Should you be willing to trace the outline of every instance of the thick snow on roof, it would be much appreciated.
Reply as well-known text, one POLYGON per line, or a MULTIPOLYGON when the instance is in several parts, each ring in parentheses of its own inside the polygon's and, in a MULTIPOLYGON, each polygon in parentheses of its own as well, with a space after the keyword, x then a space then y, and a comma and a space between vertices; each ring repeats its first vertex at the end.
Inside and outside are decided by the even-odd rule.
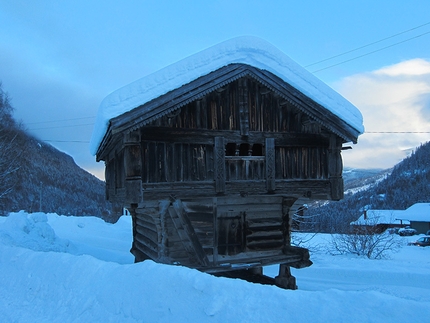
POLYGON ((99 109, 90 145, 91 154, 95 155, 102 140, 108 128, 109 120, 135 108, 147 102, 224 66, 234 63, 244 63, 268 71, 276 75, 339 117, 362 134, 364 130, 362 116, 359 110, 343 97, 271 44, 259 38, 244 36, 225 41, 182 60, 121 88, 107 96, 102 102, 99 109))
POLYGON ((404 210, 367 210, 366 215, 366 220, 364 214, 360 216, 358 220, 351 222, 351 225, 365 225, 388 224, 400 224, 401 219, 403 224, 409 224, 408 222, 412 221, 417 222, 430 222, 430 203, 417 203, 404 210))
POLYGON ((416 203, 404 211, 403 218, 404 218, 410 221, 423 222, 430 222, 430 203, 416 203))
POLYGON ((366 210, 366 217, 363 213, 359 219, 349 224, 354 225, 367 225, 388 224, 409 224, 409 221, 405 221, 404 214, 405 210, 366 210))

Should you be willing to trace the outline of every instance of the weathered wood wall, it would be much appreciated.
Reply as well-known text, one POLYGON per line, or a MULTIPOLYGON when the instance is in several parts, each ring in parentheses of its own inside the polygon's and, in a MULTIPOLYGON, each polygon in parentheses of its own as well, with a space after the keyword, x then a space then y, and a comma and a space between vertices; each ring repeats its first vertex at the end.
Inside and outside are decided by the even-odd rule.
POLYGON ((130 195, 133 189, 139 189, 139 182, 147 189, 152 187, 145 184, 199 182, 205 185, 215 184, 215 193, 225 193, 229 182, 244 181, 265 182, 267 191, 274 191, 276 187, 275 181, 284 180, 330 180, 333 200, 341 197, 343 188, 341 175, 342 163, 340 156, 342 140, 310 119, 306 114, 255 80, 249 77, 243 77, 204 97, 188 104, 172 113, 163 116, 144 127, 126 134, 106 160, 106 178, 109 198, 119 200, 130 195))
POLYGON ((295 200, 276 196, 256 197, 243 197, 231 198, 225 197, 169 201, 164 199, 157 204, 150 203, 144 208, 133 209, 134 237, 133 249, 136 255, 142 254, 160 262, 177 263, 210 271, 228 270, 232 264, 243 264, 250 260, 267 264, 281 260, 294 262, 304 260, 294 251, 288 250, 290 225, 288 213, 295 200))
POLYGON ((228 130, 238 131, 243 128, 241 135, 247 135, 250 131, 259 132, 317 133, 321 133, 321 126, 313 122, 300 110, 253 79, 248 77, 240 79, 229 84, 217 91, 210 93, 201 99, 187 105, 180 110, 153 121, 150 125, 160 127, 167 127, 183 129, 228 130))
MULTIPOLYGON (((290 240, 292 215, 310 198, 327 199, 340 199, 343 195, 342 162, 340 155, 343 139, 308 116, 302 106, 293 100, 289 100, 250 76, 243 76, 172 111, 152 116, 138 126, 113 129, 106 143, 103 158, 106 164, 107 199, 126 205, 133 217, 133 252, 138 262, 148 258, 164 263, 179 264, 211 272, 217 272, 239 267, 259 267, 275 263, 300 267, 310 265, 308 250, 291 247, 290 240)), ((160 101, 164 104, 175 105, 165 97, 160 101)), ((186 96, 190 93, 180 92, 186 96)))

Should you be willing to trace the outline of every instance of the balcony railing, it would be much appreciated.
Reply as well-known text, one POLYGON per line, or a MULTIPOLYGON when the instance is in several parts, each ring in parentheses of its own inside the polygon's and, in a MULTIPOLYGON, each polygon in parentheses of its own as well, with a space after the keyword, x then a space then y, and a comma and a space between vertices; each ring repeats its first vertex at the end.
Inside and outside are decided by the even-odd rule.
POLYGON ((266 180, 265 160, 265 156, 225 156, 226 168, 226 181, 249 180, 266 180))

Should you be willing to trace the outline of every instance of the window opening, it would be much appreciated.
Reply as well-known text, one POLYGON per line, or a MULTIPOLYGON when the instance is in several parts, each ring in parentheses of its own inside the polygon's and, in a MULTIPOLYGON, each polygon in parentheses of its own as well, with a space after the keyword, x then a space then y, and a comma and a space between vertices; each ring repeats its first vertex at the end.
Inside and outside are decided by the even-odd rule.
POLYGON ((253 144, 243 143, 239 145, 235 143, 227 143, 226 147, 225 148, 225 156, 263 156, 263 145, 261 144, 253 144))

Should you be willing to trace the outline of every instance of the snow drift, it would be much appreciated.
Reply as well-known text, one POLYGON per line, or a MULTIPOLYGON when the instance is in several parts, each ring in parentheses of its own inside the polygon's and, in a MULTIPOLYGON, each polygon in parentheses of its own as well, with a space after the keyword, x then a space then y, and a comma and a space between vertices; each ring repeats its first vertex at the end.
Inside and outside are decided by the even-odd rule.
MULTIPOLYGON (((417 322, 426 320, 430 313, 430 277, 428 268, 430 264, 430 248, 405 247, 389 260, 374 261, 355 257, 336 257, 328 255, 323 251, 329 237, 322 235, 316 237, 312 249, 319 247, 314 253, 314 266, 293 272, 298 278, 299 291, 282 290, 273 286, 265 286, 232 279, 219 278, 187 268, 157 264, 151 261, 133 264, 128 251, 131 241, 131 219, 123 216, 117 224, 108 224, 95 217, 68 217, 51 214, 28 214, 20 212, 6 217, 0 217, 0 322, 249 322, 417 322)), ((266 273, 276 275, 276 267, 265 268, 266 273)))

